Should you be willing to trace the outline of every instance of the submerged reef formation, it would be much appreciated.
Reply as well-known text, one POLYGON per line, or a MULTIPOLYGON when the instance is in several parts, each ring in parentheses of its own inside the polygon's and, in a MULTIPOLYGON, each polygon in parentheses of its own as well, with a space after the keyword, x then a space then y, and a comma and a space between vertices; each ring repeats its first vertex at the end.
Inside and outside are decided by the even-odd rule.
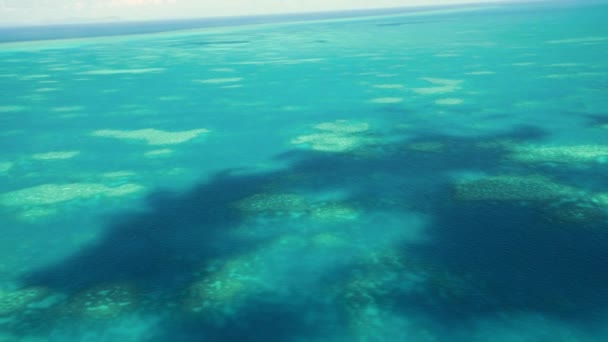
POLYGON ((367 123, 361 122, 352 122, 345 120, 335 120, 337 121, 317 124, 313 128, 319 132, 311 134, 299 136, 291 140, 291 144, 298 145, 303 145, 312 150, 326 152, 350 152, 364 146, 375 144, 375 139, 365 134, 371 126, 367 123))
POLYGON ((410 298, 422 305, 441 308, 448 303, 461 302, 479 290, 464 277, 452 273, 412 259, 405 254, 389 248, 384 251, 373 251, 363 256, 358 263, 354 265, 351 271, 352 275, 340 286, 335 286, 337 304, 343 308, 352 334, 360 341, 394 340, 393 335, 402 337, 404 331, 408 331, 408 336, 413 337, 418 341, 435 341, 434 336, 429 330, 411 329, 412 318, 400 312, 398 300, 410 298), (424 302, 418 301, 424 298, 424 302))
POLYGON ((435 101, 435 104, 440 105, 450 106, 451 105, 459 105, 464 103, 464 100, 457 98, 446 98, 444 99, 439 99, 435 101))
POLYGON ((218 261, 210 264, 202 271, 203 275, 200 279, 189 286, 184 301, 184 307, 186 311, 202 314, 216 318, 235 314, 244 303, 246 299, 266 288, 264 283, 260 276, 262 268, 259 255, 251 254, 224 261, 218 261))
POLYGON ((102 285, 77 294, 68 300, 66 309, 68 313, 92 319, 108 319, 117 317, 124 313, 135 309, 138 301, 135 289, 131 286, 123 284, 113 284, 111 285, 102 285))
POLYGON ((461 89, 462 80, 457 80, 445 79, 425 77, 421 79, 434 85, 430 87, 414 88, 412 89, 414 93, 422 95, 430 95, 451 93, 461 89))
POLYGON ((557 183, 544 176, 536 175, 523 176, 515 175, 500 175, 498 176, 491 176, 473 180, 460 182, 455 187, 455 197, 460 200, 469 201, 546 201, 564 198, 575 198, 581 195, 581 191, 569 186, 557 183))
POLYGON ((154 73, 161 72, 165 70, 164 68, 143 68, 139 69, 99 69, 86 71, 78 73, 80 75, 112 75, 131 74, 136 75, 134 74, 139 74, 154 73))
POLYGON ((502 175, 461 182, 455 185, 455 199, 463 201, 499 201, 532 202, 537 204, 537 210, 542 214, 544 218, 552 222, 567 224, 572 223, 587 223, 592 224, 602 222, 608 217, 608 195, 601 193, 597 194, 589 193, 573 187, 555 182, 546 177, 537 175, 523 176, 502 175))
POLYGON ((113 197, 117 197, 129 195, 143 190, 142 186, 135 184, 127 184, 115 187, 110 187, 103 184, 93 183, 74 183, 70 184, 46 184, 5 193, 0 195, 0 205, 9 206, 30 206, 49 205, 79 199, 85 199, 98 196, 113 197))
POLYGON ((29 221, 34 222, 42 218, 57 214, 62 207, 60 205, 71 201, 80 200, 91 200, 101 198, 115 198, 127 196, 140 192, 144 189, 141 185, 130 183, 112 187, 99 183, 74 183, 70 184, 46 184, 18 190, 6 193, 0 194, 0 206, 8 207, 17 210, 17 218, 23 221, 29 221))
POLYGON ((248 212, 258 212, 256 213, 269 212, 275 213, 284 212, 298 212, 307 211, 308 205, 304 197, 294 194, 285 194, 279 193, 275 194, 269 193, 262 193, 260 194, 256 194, 239 201, 236 205, 238 209, 248 212))
POLYGON ((13 167, 13 163, 11 162, 0 162, 0 175, 1 173, 5 173, 7 172, 13 167))
POLYGON ((51 152, 34 154, 31 159, 40 160, 59 160, 70 159, 80 154, 80 152, 78 151, 54 151, 56 152, 51 152))
POLYGON ((531 163, 574 163, 597 162, 604 163, 608 162, 608 145, 583 145, 561 146, 530 146, 512 145, 507 147, 512 151, 510 158, 518 162, 531 163))
POLYGON ((330 222, 333 221, 343 221, 356 220, 360 214, 358 210, 344 203, 338 202, 319 202, 311 205, 310 210, 310 214, 312 218, 317 220, 330 222))
POLYGON ((0 290, 0 317, 17 313, 27 308, 28 304, 32 303, 44 297, 47 293, 45 289, 33 287, 35 288, 27 288, 11 291, 6 291, 0 290))
POLYGON ((236 208, 246 213, 253 214, 260 214, 269 216, 309 217, 317 220, 330 222, 335 221, 353 220, 359 217, 359 211, 346 203, 335 201, 316 201, 301 195, 285 193, 259 193, 243 199, 239 201, 235 204, 236 208))
POLYGON ((171 149, 158 149, 156 150, 152 150, 145 153, 144 155, 149 158, 164 157, 171 155, 174 151, 171 149))
POLYGON ((90 135, 94 136, 127 140, 142 141, 150 145, 171 145, 180 144, 191 140, 203 134, 209 133, 210 131, 206 129, 198 129, 183 131, 172 132, 147 128, 149 129, 143 129, 130 131, 116 130, 101 130, 95 131, 90 135))

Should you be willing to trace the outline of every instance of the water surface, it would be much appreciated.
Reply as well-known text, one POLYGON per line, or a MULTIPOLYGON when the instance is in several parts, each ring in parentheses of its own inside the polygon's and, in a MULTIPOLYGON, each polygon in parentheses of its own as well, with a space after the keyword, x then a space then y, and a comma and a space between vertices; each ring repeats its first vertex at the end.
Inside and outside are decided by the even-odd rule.
POLYGON ((598 341, 607 340, 608 183, 608 33, 606 4, 510 5, 313 22, 225 28, 129 36, 0 44, 0 341, 598 341))

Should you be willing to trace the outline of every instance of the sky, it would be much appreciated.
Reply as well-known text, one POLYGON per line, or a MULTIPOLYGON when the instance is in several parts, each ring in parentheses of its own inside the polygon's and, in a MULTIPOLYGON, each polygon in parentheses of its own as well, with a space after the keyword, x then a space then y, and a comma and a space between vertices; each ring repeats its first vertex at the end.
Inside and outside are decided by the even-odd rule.
POLYGON ((492 2, 501 0, 0 0, 0 24, 45 24, 52 23, 121 20, 143 20, 208 17, 307 12, 396 7, 437 5, 448 4, 492 2))

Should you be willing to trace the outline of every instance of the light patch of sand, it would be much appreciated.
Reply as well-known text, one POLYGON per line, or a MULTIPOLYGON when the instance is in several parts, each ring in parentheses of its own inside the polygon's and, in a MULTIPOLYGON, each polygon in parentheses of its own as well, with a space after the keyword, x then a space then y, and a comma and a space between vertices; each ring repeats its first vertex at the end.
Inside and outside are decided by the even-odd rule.
POLYGON ((94 136, 127 140, 143 141, 150 145, 171 145, 180 144, 191 140, 203 134, 209 133, 210 131, 206 129, 197 129, 185 131, 171 132, 153 129, 142 129, 138 130, 129 131, 117 130, 101 130, 95 131, 90 135, 94 136))
POLYGON ((54 208, 44 207, 33 207, 26 209, 18 214, 18 218, 23 221, 34 222, 46 217, 56 215, 58 212, 58 210, 54 208))
POLYGON ((542 78, 551 79, 565 79, 569 78, 588 77, 603 76, 607 73, 597 72, 579 72, 579 73, 557 74, 553 74, 542 76, 542 78))
POLYGON ((181 96, 162 96, 158 98, 158 100, 163 101, 179 101, 185 99, 181 96))
POLYGON ((551 44, 570 44, 596 42, 600 42, 608 40, 608 37, 583 37, 579 38, 573 38, 556 40, 552 40, 546 41, 546 43, 551 44))
POLYGON ((41 79, 50 78, 51 76, 47 74, 37 74, 35 75, 24 75, 19 77, 20 80, 36 80, 41 79))
POLYGON ((280 59, 260 61, 253 61, 237 62, 232 64, 239 65, 268 65, 272 64, 285 65, 292 65, 308 63, 317 63, 322 61, 325 59, 317 58, 311 58, 307 59, 280 59))
POLYGON ((518 63, 513 63, 510 65, 514 66, 518 66, 522 67, 527 66, 532 66, 536 64, 537 63, 531 62, 520 62, 518 63))
POLYGON ((403 102, 403 98, 395 97, 384 97, 382 98, 375 98, 369 101, 373 103, 384 104, 393 104, 403 102))
POLYGON ((232 78, 217 78, 198 80, 194 80, 194 82, 204 84, 219 84, 232 83, 239 82, 243 80, 244 79, 239 77, 236 77, 232 78))
POLYGON ((216 72, 220 72, 225 73, 234 72, 235 70, 231 68, 213 68, 215 69, 211 69, 211 71, 216 72))
POLYGON ((61 160, 70 159, 80 154, 80 152, 78 151, 56 151, 52 152, 42 153, 32 155, 32 159, 39 160, 61 160))
POLYGON ((109 187, 103 184, 93 183, 74 183, 70 184, 46 184, 5 193, 0 195, 0 205, 9 206, 31 206, 50 205, 78 199, 86 199, 98 196, 111 197, 119 197, 129 195, 143 190, 142 186, 135 184, 127 184, 116 187, 109 187))
POLYGON ((575 67, 581 65, 577 63, 556 63, 547 65, 549 67, 575 67))
POLYGON ((430 95, 451 93, 460 89, 461 89, 462 80, 458 80, 435 78, 425 77, 421 79, 436 86, 431 87, 413 88, 412 91, 417 94, 424 95, 430 95))
POLYGON ((349 122, 345 120, 337 120, 333 122, 327 122, 318 124, 314 126, 315 129, 323 131, 327 131, 337 133, 360 133, 368 131, 370 127, 369 123, 361 122, 349 122))
POLYGON ((57 88, 39 88, 34 90, 36 91, 34 92, 41 92, 39 93, 50 92, 54 92, 60 90, 57 88))
POLYGON ((104 178, 119 178, 132 177, 138 175, 134 172, 130 171, 116 171, 112 172, 107 172, 100 175, 104 178))
POLYGON ((146 152, 144 155, 149 158, 162 157, 171 155, 174 151, 171 149, 156 149, 158 150, 154 150, 146 152))
POLYGON ((597 162, 602 163, 608 160, 608 145, 581 145, 559 146, 526 145, 522 146, 518 145, 509 146, 511 151, 510 158, 519 162, 536 163, 568 163, 597 162))
POLYGON ((237 84, 233 85, 222 86, 219 88, 226 89, 230 89, 241 88, 244 86, 241 84, 237 84))
POLYGON ((404 86, 400 84, 380 84, 376 85, 373 85, 373 88, 384 89, 399 89, 404 88, 404 86))
POLYGON ((50 110, 53 112, 63 113, 68 112, 74 112, 83 110, 84 107, 80 106, 66 106, 62 107, 55 107, 50 110))
POLYGON ((443 99, 439 99, 435 101, 435 104, 440 105, 459 105, 463 103, 464 102, 462 99, 456 98, 447 98, 443 99))
POLYGON ((417 88, 413 88, 412 91, 417 94, 423 95, 427 95, 444 94, 451 93, 459 89, 458 87, 448 86, 442 86, 440 87, 431 87, 417 88))
POLYGON ((25 110, 25 107, 16 105, 8 105, 6 106, 0 106, 0 113, 21 112, 25 110))
POLYGON ((473 71, 475 72, 469 72, 465 74, 467 75, 491 75, 496 73, 492 71, 473 71))
POLYGON ((80 75, 108 75, 129 74, 137 74, 154 73, 161 72, 165 70, 164 68, 143 68, 139 69, 101 69, 86 71, 78 73, 80 75))
POLYGON ((13 166, 14 164, 11 162, 0 162, 0 173, 4 173, 9 171, 13 166))
POLYGON ((463 83, 463 80, 444 79, 440 78, 423 77, 421 79, 430 83, 443 86, 450 86, 454 87, 459 86, 463 83))
POLYGON ((325 59, 319 58, 308 58, 304 59, 285 59, 273 61, 275 63, 273 64, 292 65, 308 63, 316 63, 321 62, 325 59))
POLYGON ((349 152, 374 143, 373 139, 363 134, 369 130, 370 124, 363 122, 352 122, 345 120, 335 120, 337 121, 321 123, 314 126, 314 129, 321 132, 311 134, 298 136, 290 141, 291 144, 298 145, 307 145, 307 148, 317 151, 326 152, 334 152, 338 153, 349 152))

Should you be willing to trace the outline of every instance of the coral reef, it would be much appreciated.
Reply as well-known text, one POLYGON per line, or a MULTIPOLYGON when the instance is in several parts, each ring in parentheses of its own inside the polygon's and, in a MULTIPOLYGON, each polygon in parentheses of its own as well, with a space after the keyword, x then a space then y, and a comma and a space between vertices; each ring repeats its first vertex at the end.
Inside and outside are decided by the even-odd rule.
POLYGON ((13 166, 14 164, 11 162, 0 162, 0 173, 4 173, 9 171, 13 166))
POLYGON ((474 180, 461 182, 455 186, 455 197, 460 200, 469 201, 483 201, 487 200, 494 201, 546 201, 564 198, 576 198, 582 194, 582 192, 572 187, 554 182, 548 178, 537 175, 522 176, 512 175, 501 175, 497 176, 491 176, 474 180))
POLYGON ((144 68, 140 69, 101 69, 86 71, 77 74, 84 75, 110 75, 131 74, 136 74, 155 73, 164 71, 166 69, 160 68, 144 68))
POLYGON ((397 97, 384 97, 382 98, 375 98, 369 101, 373 103, 384 104, 391 104, 403 102, 403 98, 397 97))
POLYGON ((143 190, 142 186, 135 184, 127 184, 116 187, 109 187, 103 184, 93 183, 73 183, 71 184, 46 184, 5 193, 0 195, 0 205, 9 206, 28 206, 49 205, 77 199, 85 199, 98 196, 117 197, 129 195, 143 190))
POLYGON ((205 129, 197 129, 185 131, 171 132, 147 128, 149 129, 143 129, 130 131, 116 130, 98 130, 90 134, 93 136, 129 140, 141 141, 145 142, 149 145, 171 145, 180 144, 191 140, 203 134, 209 133, 209 130, 205 129))
POLYGON ((414 88, 411 90, 417 94, 424 95, 444 94, 454 92, 461 89, 461 85, 463 81, 459 80, 442 79, 425 77, 421 79, 434 85, 432 87, 414 88))
POLYGON ((41 288, 37 288, 26 288, 13 291, 4 291, 0 290, 0 317, 3 316, 8 315, 19 312, 25 309, 27 305, 43 297, 47 294, 46 290, 41 288))
POLYGON ((457 98, 445 98, 443 99, 439 99, 435 101, 435 104, 440 105, 458 105, 464 103, 464 100, 457 98))
POLYGON ((311 205, 310 213, 312 218, 323 221, 342 221, 355 220, 359 217, 359 213, 356 209, 349 206, 345 204, 337 202, 319 202, 311 205))
POLYGON ((294 194, 267 194, 263 193, 261 194, 256 194, 241 200, 236 203, 236 207, 241 210, 246 212, 269 213, 292 212, 302 212, 308 210, 308 204, 304 197, 294 194))
POLYGON ((208 79, 198 80, 194 80, 194 82, 204 84, 219 84, 232 83, 239 82, 243 79, 239 77, 236 77, 232 78, 218 78, 208 79))
POLYGON ((184 302, 184 307, 187 311, 215 316, 231 315, 243 304, 243 300, 254 293, 263 290, 264 286, 259 274, 261 268, 258 254, 252 254, 235 258, 227 261, 212 263, 205 269, 203 277, 189 286, 184 302))
POLYGON ((510 158, 518 162, 533 163, 551 162, 552 163, 570 163, 593 162, 608 162, 608 145, 583 145, 561 146, 531 146, 511 145, 510 148, 511 153, 510 158))
POLYGON ((241 200, 236 203, 237 208, 245 212, 280 216, 285 215, 289 215, 293 217, 307 216, 317 220, 330 222, 335 221, 354 220, 359 217, 359 212, 354 208, 344 203, 322 201, 316 202, 299 195, 291 194, 284 194, 262 193, 250 196, 241 200))
POLYGON ((291 144, 298 145, 305 145, 312 150, 326 152, 350 152, 358 148, 375 144, 375 140, 368 136, 363 134, 369 130, 369 124, 361 122, 351 122, 344 120, 335 120, 337 121, 318 124, 313 127, 317 130, 322 132, 299 136, 291 140, 291 144))
POLYGON ((103 319, 114 318, 135 308, 137 304, 137 295, 135 289, 131 286, 123 284, 114 284, 110 285, 104 285, 93 288, 77 294, 68 300, 67 309, 69 313, 82 316, 87 318, 98 319, 103 319))
POLYGON ((156 150, 152 150, 145 153, 144 155, 149 158, 163 157, 171 155, 174 151, 171 149, 158 149, 156 150))
POLYGON ((57 151, 53 152, 41 153, 32 155, 32 159, 39 160, 59 160, 70 159, 80 154, 80 152, 78 151, 57 151))
POLYGON ((370 124, 363 122, 349 122, 345 120, 336 120, 338 121, 321 123, 314 126, 315 129, 323 131, 328 131, 334 133, 346 134, 353 133, 360 133, 368 131, 370 128, 370 124))

